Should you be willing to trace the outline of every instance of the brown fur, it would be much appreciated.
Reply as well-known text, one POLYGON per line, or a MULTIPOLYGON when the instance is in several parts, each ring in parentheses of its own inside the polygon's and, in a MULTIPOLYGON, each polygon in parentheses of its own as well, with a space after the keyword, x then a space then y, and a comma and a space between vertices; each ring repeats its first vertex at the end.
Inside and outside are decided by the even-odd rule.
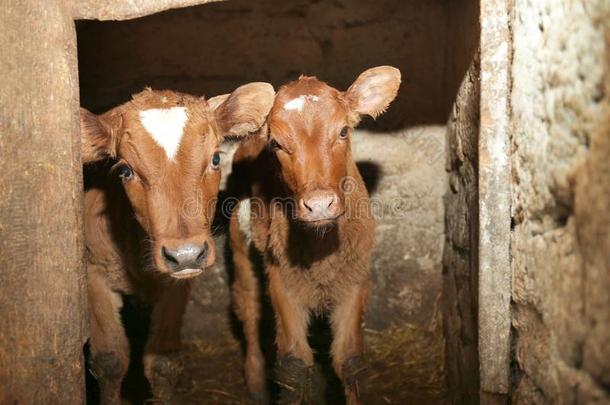
POLYGON ((180 347, 180 329, 190 287, 189 280, 178 280, 171 277, 172 270, 163 258, 162 247, 187 243, 200 244, 207 243, 209 248, 201 264, 201 270, 212 265, 215 258, 215 250, 210 230, 221 175, 220 170, 210 165, 213 155, 226 135, 244 137, 261 126, 272 104, 274 91, 267 83, 253 83, 241 87, 231 94, 205 99, 169 91, 153 91, 148 89, 134 96, 132 100, 99 116, 81 110, 82 154, 83 162, 87 163, 110 157, 118 161, 117 165, 129 165, 134 173, 131 179, 120 179, 112 172, 103 171, 101 179, 93 180, 85 195, 85 238, 86 242, 91 344, 91 368, 100 383, 102 404, 120 404, 120 386, 129 362, 129 347, 119 312, 122 306, 122 294, 130 294, 153 306, 149 335, 144 354, 144 371, 151 384, 156 399, 163 400, 169 397, 179 369, 171 354, 180 347), (146 131, 139 118, 139 111, 155 108, 168 108, 176 106, 186 107, 188 116, 180 146, 173 160, 168 160, 165 152, 146 131))
MULTIPOLYGON (((359 403, 353 365, 363 354, 361 324, 369 289, 369 260, 374 241, 374 221, 366 188, 351 155, 350 137, 362 114, 376 116, 387 108, 396 95, 400 81, 400 71, 390 67, 377 67, 364 72, 346 92, 341 92, 312 77, 303 77, 279 89, 268 119, 268 125, 239 148, 234 159, 234 170, 244 197, 251 197, 250 224, 253 244, 262 255, 268 282, 268 289, 276 318, 278 359, 300 359, 286 363, 313 367, 313 353, 307 342, 308 324, 312 313, 322 313, 329 316, 334 337, 331 348, 334 369, 344 383, 348 404, 359 403), (335 197, 325 214, 325 219, 311 221, 303 201, 321 191, 335 197), (304 94, 315 101, 305 101, 302 111, 284 109, 286 103, 304 94), (349 128, 345 139, 338 137, 344 127, 349 128)), ((252 264, 249 259, 246 235, 240 230, 238 208, 231 217, 230 238, 236 271, 236 277, 233 289, 236 312, 242 322, 247 340, 246 375, 251 393, 260 398, 264 398, 263 360, 258 341, 258 322, 260 318, 260 300, 252 264)))

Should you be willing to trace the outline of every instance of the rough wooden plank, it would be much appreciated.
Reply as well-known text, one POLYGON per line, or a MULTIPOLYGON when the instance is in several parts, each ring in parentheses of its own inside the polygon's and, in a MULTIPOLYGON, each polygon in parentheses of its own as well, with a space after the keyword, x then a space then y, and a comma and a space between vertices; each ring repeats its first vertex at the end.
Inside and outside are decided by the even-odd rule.
POLYGON ((223 0, 133 0, 129 1, 121 0, 74 0, 73 13, 74 19, 119 20, 126 20, 144 16, 174 8, 179 8, 220 1, 223 0))
POLYGON ((84 403, 83 340, 84 277, 81 223, 82 191, 78 140, 78 93, 75 33, 71 16, 64 12, 64 1, 8 0, 0 8, 0 72, 3 80, 0 92, 0 404, 84 403))

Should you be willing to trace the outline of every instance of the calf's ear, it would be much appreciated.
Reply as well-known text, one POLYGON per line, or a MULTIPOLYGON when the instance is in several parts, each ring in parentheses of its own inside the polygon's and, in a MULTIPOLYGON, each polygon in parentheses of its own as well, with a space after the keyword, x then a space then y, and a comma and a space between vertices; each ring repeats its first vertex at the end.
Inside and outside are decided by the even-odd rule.
POLYGON ((349 88, 346 92, 347 99, 351 110, 360 115, 369 115, 376 118, 385 111, 396 96, 401 82, 401 74, 399 70, 390 66, 381 66, 369 69, 363 72, 349 88))
POLYGON ((115 155, 115 144, 113 132, 110 124, 102 117, 94 114, 81 107, 80 112, 81 144, 81 153, 82 163, 85 164, 101 160, 108 157, 115 155))
POLYGON ((208 105, 214 110, 216 118, 220 128, 223 132, 222 136, 227 136, 240 138, 258 130, 263 125, 270 110, 273 104, 275 93, 272 85, 261 82, 254 82, 239 87, 229 95, 225 95, 214 97, 208 100, 208 105))
POLYGON ((213 97, 208 100, 207 99, 208 107, 212 110, 217 110, 219 106, 225 102, 229 97, 232 94, 224 94, 217 96, 213 97))

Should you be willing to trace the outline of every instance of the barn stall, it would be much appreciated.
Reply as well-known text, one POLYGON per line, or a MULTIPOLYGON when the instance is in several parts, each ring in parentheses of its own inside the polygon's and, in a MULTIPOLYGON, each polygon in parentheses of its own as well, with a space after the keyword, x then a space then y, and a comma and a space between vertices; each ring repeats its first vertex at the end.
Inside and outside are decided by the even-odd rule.
MULTIPOLYGON (((6 53, 2 67, 9 77, 0 94, 2 109, 0 230, 2 247, 0 361, 0 403, 17 401, 25 403, 95 403, 95 380, 86 377, 87 329, 81 231, 82 179, 78 148, 77 105, 99 113, 127 99, 147 85, 209 96, 225 93, 248 81, 269 81, 276 87, 303 74, 314 75, 344 90, 363 69, 388 63, 401 69, 404 81, 396 102, 376 122, 366 121, 354 138, 354 153, 372 195, 378 220, 377 245, 372 262, 374 289, 364 326, 369 365, 365 403, 505 403, 509 395, 526 403, 535 399, 590 398, 602 402, 609 395, 604 344, 608 339, 607 298, 607 211, 607 132, 608 59, 603 43, 609 32, 602 22, 609 9, 601 0, 582 7, 566 1, 523 2, 487 1, 357 1, 223 1, 162 0, 146 2, 19 2, 3 9, 0 42, 6 53), (571 41, 554 26, 572 26, 584 43, 571 41), (559 267, 570 279, 557 279, 551 269, 559 267), (577 203, 594 200, 593 214, 577 203), (536 362, 546 364, 553 377, 547 378, 536 362), (548 250, 557 253, 549 264, 545 259, 548 250), (560 60, 567 64, 561 69, 552 67, 560 60), (590 292, 588 300, 574 290, 590 292), (578 326, 567 326, 576 315, 578 326), (32 142, 25 150, 23 138, 32 142)), ((243 336, 230 310, 229 281, 233 274, 224 238, 226 221, 220 214, 216 224, 219 261, 196 282, 184 325, 184 373, 176 392, 176 403, 248 403, 241 368, 243 336)), ((137 404, 150 395, 137 357, 146 331, 146 310, 128 300, 123 315, 134 349, 132 367, 124 385, 124 396, 137 404)), ((323 319, 312 324, 312 341, 328 374, 328 403, 341 403, 339 384, 325 361, 329 335, 323 319)), ((266 354, 272 357, 272 320, 268 311, 263 323, 266 354)), ((231 145, 226 145, 223 173, 228 178, 231 145)))

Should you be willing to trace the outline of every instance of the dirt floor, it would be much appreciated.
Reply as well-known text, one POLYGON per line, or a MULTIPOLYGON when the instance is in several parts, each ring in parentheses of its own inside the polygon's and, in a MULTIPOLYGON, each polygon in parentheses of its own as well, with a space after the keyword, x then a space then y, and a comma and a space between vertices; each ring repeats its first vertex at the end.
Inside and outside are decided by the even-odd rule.
MULTIPOLYGON (((219 404, 234 405, 255 403, 249 399, 243 375, 243 337, 240 324, 232 315, 230 308, 228 281, 231 273, 210 272, 196 281, 193 291, 193 297, 186 312, 184 330, 184 345, 181 356, 184 368, 172 404, 219 404), (213 282, 220 288, 211 289, 206 286, 213 282)), ((432 311, 435 315, 426 327, 403 323, 398 327, 376 330, 364 325, 366 348, 367 369, 362 391, 364 404, 448 404, 444 365, 444 342, 440 309, 436 306, 432 311)), ((132 348, 132 361, 123 385, 124 404, 132 405, 153 403, 150 399, 150 390, 141 366, 141 357, 148 326, 146 314, 147 310, 128 297, 122 314, 126 325, 132 348)), ((316 362, 322 366, 326 381, 326 400, 329 405, 344 404, 341 385, 329 364, 328 348, 331 337, 325 319, 314 319, 310 331, 310 343, 316 351, 316 362)), ((272 365, 274 360, 274 329, 271 311, 267 301, 261 326, 262 342, 268 366, 272 365)), ((88 404, 98 404, 96 382, 88 375, 88 404)), ((276 390, 271 381, 272 373, 268 370, 272 400, 276 390)))
MULTIPOLYGON (((416 326, 408 325, 379 332, 369 329, 365 329, 368 369, 366 373, 365 387, 363 401, 367 404, 446 404, 446 387, 444 369, 444 343, 440 322, 435 321, 427 330, 416 326)), ((194 338, 187 343, 183 355, 185 370, 181 383, 177 390, 176 403, 193 404, 250 404, 242 372, 242 342, 234 336, 226 336, 218 340, 210 341, 203 338, 194 338)), ((323 321, 318 321, 311 327, 319 339, 314 339, 313 346, 318 348, 317 357, 318 363, 323 365, 327 381, 326 396, 328 404, 344 404, 340 383, 330 368, 326 349, 329 336, 323 321)), ((272 358, 272 348, 267 345, 267 354, 272 358)))

